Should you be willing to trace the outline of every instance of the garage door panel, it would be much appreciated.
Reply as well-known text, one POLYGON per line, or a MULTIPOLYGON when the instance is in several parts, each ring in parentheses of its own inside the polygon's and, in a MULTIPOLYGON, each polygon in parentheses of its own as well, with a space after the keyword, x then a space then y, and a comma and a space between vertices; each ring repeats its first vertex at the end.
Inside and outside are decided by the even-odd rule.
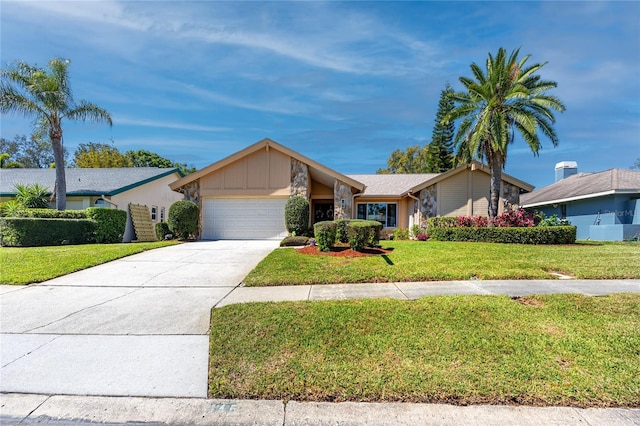
POLYGON ((281 239, 287 235, 284 218, 284 209, 287 199, 262 198, 258 199, 215 198, 215 199, 203 199, 203 239, 281 239))

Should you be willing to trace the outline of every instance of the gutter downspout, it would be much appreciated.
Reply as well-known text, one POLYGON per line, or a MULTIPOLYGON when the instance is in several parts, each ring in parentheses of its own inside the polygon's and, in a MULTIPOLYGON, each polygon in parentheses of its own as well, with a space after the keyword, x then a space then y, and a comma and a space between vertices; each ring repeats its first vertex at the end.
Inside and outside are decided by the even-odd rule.
MULTIPOLYGON (((419 209, 419 205, 420 199, 411 194, 411 192, 409 192, 408 191, 407 196, 413 199, 418 202, 418 207, 419 209)), ((414 216, 416 212, 414 211, 412 214, 412 216, 414 216)), ((415 223, 415 217, 414 219, 414 225, 415 223)))
POLYGON ((357 211, 355 201, 355 197, 359 196, 363 194, 364 190, 360 192, 358 192, 352 195, 352 213, 351 218, 354 219, 358 217, 353 217, 357 215, 357 211))

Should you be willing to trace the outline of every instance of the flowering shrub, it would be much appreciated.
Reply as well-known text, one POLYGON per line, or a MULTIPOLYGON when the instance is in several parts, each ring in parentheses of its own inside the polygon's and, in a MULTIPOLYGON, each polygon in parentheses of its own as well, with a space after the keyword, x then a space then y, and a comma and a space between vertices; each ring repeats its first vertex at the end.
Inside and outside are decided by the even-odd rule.
POLYGON ((429 238, 427 234, 423 232, 417 234, 416 239, 419 241, 425 241, 429 238))
POLYGON ((485 217, 477 215, 479 216, 461 216, 457 217, 457 227, 484 227, 488 226, 488 219, 485 217))
POLYGON ((492 219, 491 222, 493 226, 500 227, 531 227, 535 226, 534 218, 533 215, 521 208, 517 210, 511 210, 503 213, 497 217, 492 219))

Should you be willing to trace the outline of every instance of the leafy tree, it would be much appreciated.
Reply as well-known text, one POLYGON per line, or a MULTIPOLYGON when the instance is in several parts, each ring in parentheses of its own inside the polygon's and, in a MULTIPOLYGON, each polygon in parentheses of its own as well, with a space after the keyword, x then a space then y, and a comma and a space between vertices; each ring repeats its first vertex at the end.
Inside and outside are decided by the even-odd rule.
POLYGON ((173 167, 173 163, 169 160, 155 153, 144 150, 140 150, 136 151, 130 150, 125 153, 125 157, 128 158, 132 167, 151 167, 168 168, 173 167))
POLYGON ((635 164, 631 166, 631 169, 634 170, 640 170, 640 157, 638 157, 635 162, 635 164))
POLYGON ((131 160, 126 156, 119 152, 117 148, 111 144, 89 142, 85 144, 80 144, 74 153, 74 158, 73 163, 75 167, 82 168, 109 168, 132 167, 131 160))
POLYGON ((506 163, 508 147, 514 142, 516 130, 536 156, 542 146, 537 132, 541 131, 556 147, 559 141, 553 126, 555 119, 553 110, 562 112, 566 108, 559 99, 546 92, 558 86, 556 82, 543 80, 536 74, 546 63, 527 66, 530 55, 518 60, 519 49, 514 50, 508 57, 505 48, 500 48, 496 56, 489 54, 486 64, 486 71, 473 62, 470 67, 474 77, 459 77, 466 90, 455 95, 456 108, 443 120, 444 124, 461 118, 455 140, 457 148, 456 159, 460 162, 468 162, 474 158, 488 161, 491 173, 489 217, 493 218, 497 216, 502 176, 502 171, 506 163))
POLYGON ((443 123, 443 119, 456 107, 453 99, 454 91, 448 83, 441 93, 435 120, 431 141, 426 147, 426 159, 427 163, 425 172, 430 173, 441 173, 454 168, 453 142, 455 134, 455 125, 453 122, 443 123))
POLYGON ((378 169, 376 173, 381 174, 397 174, 420 173, 425 173, 427 166, 427 155, 425 147, 421 147, 417 145, 409 147, 404 151, 397 149, 392 152, 391 155, 387 161, 387 167, 384 169, 378 169))
MULTIPOLYGON (((9 154, 9 159, 7 163, 4 167, 43 168, 48 168, 54 163, 54 159, 51 141, 45 139, 34 133, 29 139, 24 135, 16 135, 12 141, 0 137, 0 152, 9 154)), ((63 157, 67 162, 68 152, 66 147, 63 147, 63 157)))
POLYGON ((15 184, 16 194, 15 201, 21 206, 25 208, 49 208, 49 202, 48 198, 49 188, 44 187, 36 183, 27 185, 21 184, 15 184))
POLYGON ((63 146, 63 132, 62 123, 63 119, 86 121, 105 122, 112 126, 112 120, 110 115, 105 109, 84 100, 74 103, 68 75, 68 66, 71 61, 55 58, 50 60, 46 69, 23 62, 19 62, 12 68, 0 71, 2 82, 0 86, 0 111, 4 113, 11 112, 34 118, 36 125, 36 134, 43 135, 48 134, 52 145, 56 174, 55 186, 56 198, 56 208, 63 211, 66 206, 66 190, 65 165, 63 146))
POLYGON ((130 160, 133 167, 150 167, 169 168, 174 167, 180 169, 185 176, 196 171, 196 167, 189 166, 185 163, 176 163, 155 153, 144 150, 139 150, 135 151, 132 150, 125 152, 125 156, 130 160))

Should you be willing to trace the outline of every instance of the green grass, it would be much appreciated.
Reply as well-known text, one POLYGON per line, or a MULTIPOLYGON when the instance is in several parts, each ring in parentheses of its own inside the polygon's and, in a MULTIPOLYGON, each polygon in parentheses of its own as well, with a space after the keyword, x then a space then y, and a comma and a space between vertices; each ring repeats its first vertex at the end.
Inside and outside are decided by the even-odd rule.
POLYGON ((604 297, 573 295, 528 296, 517 301, 501 296, 439 296, 410 301, 384 299, 320 302, 259 303, 232 305, 212 311, 209 380, 209 397, 324 401, 401 401, 464 404, 498 404, 640 407, 640 295, 617 294, 604 297))
POLYGON ((549 272, 558 272, 582 279, 640 278, 640 243, 554 245, 530 245, 448 242, 381 241, 382 248, 393 248, 393 252, 385 257, 378 256, 351 258, 339 258, 301 254, 290 248, 275 250, 254 269, 245 279, 245 285, 252 286, 370 282, 391 282, 445 280, 466 280, 474 276, 480 279, 545 279, 554 278, 549 272))
POLYGON ((169 245, 176 244, 175 240, 145 243, 71 245, 50 247, 0 247, 0 284, 27 284, 41 282, 113 260, 152 249, 169 245))

